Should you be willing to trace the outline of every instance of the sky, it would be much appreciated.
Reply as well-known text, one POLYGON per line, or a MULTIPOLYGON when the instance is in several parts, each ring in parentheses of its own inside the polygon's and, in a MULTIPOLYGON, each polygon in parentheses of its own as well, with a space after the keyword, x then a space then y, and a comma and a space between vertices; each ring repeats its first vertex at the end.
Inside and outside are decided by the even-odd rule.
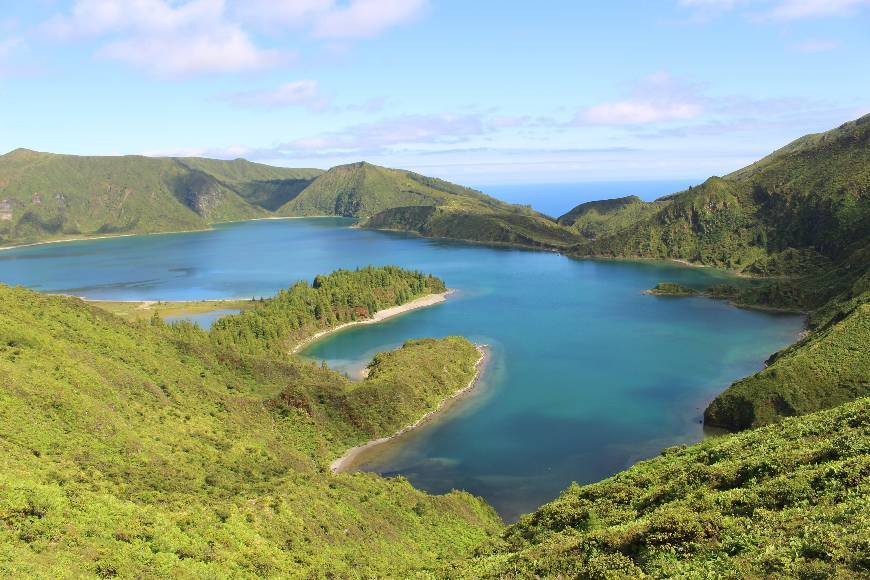
POLYGON ((607 2, 468 0, 33 0, 3 3, 0 26, 0 152, 18 148, 86 155, 195 155, 230 159, 240 157, 274 165, 323 168, 360 160, 409 169, 471 185, 700 178, 728 173, 807 133, 826 130, 870 112, 870 0, 611 0, 607 2))

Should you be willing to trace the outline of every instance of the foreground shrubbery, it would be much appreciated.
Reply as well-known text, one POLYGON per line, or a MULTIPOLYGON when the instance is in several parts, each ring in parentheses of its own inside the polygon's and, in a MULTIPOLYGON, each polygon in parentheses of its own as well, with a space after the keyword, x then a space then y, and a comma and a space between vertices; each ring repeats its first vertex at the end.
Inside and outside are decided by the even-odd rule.
POLYGON ((667 449, 657 458, 643 462, 601 483, 570 487, 561 497, 508 528, 501 540, 482 550, 477 558, 458 565, 451 576, 480 577, 637 577, 647 574, 656 577, 865 577, 870 574, 870 399, 865 398, 827 411, 785 421, 778 425, 708 440, 694 446, 667 449))
MULTIPOLYGON (((193 325, 130 324, 80 301, 0 287, 0 575, 33 577, 98 576, 147 577, 308 576, 405 576, 466 554, 501 525, 493 510, 479 499, 461 492, 435 497, 414 490, 406 481, 365 474, 332 476, 325 466, 346 449, 392 427, 393 418, 377 419, 378 408, 366 408, 363 415, 348 400, 367 383, 352 383, 336 372, 293 358, 251 354, 215 343, 193 325), (307 406, 286 395, 289 389, 303 397, 307 406)), ((477 351, 462 338, 409 344, 397 354, 383 356, 383 389, 412 389, 418 395, 401 399, 404 413, 423 415, 434 395, 426 390, 431 381, 443 390, 463 388, 471 378, 477 351), (393 381, 398 375, 416 379, 407 384, 393 381)))
POLYGON ((857 306, 842 320, 816 332, 803 341, 784 350, 771 359, 768 367, 761 372, 736 382, 714 400, 705 411, 705 423, 736 430, 764 425, 789 416, 800 415, 827 408, 861 397, 870 396, 870 357, 866 351, 870 342, 870 303, 864 303, 857 306))

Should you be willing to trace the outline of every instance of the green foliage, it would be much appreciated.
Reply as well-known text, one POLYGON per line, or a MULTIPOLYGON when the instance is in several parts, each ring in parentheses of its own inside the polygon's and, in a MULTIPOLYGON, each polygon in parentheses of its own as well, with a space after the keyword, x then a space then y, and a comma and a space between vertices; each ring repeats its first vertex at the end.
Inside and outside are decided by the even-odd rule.
POLYGON ((346 413, 347 421, 361 431, 376 436, 393 433, 419 419, 421 409, 430 412, 438 408, 442 401, 456 393, 456 385, 475 375, 475 363, 482 356, 472 344, 462 337, 449 337, 441 340, 427 339, 408 341, 397 351, 377 354, 370 366, 367 379, 349 392, 342 403, 346 413))
POLYGON ((316 178, 324 173, 318 169, 302 169, 275 167, 239 159, 227 161, 203 158, 180 158, 176 161, 188 167, 211 175, 234 190, 237 194, 251 204, 272 212, 294 198, 316 178))
POLYGON ((630 196, 621 198, 598 201, 587 202, 577 206, 558 219, 558 224, 567 227, 580 234, 583 238, 594 239, 618 233, 633 224, 657 212, 669 204, 670 200, 664 200, 648 203, 635 196, 630 196))
POLYGON ((364 227, 387 230, 409 231, 428 237, 455 239, 491 244, 500 244, 548 249, 567 248, 578 242, 575 234, 559 226, 551 219, 519 206, 513 206, 509 208, 495 209, 482 205, 466 203, 460 206, 452 205, 441 207, 400 207, 380 212, 362 223, 364 227))
POLYGON ((698 290, 683 286, 677 283, 667 282, 660 282, 653 288, 645 292, 653 295, 668 296, 693 296, 701 294, 698 290))
POLYGON ((353 271, 339 270, 327 276, 317 276, 311 285, 301 281, 267 301, 238 315, 223 317, 212 326, 211 337, 219 345, 229 345, 246 352, 259 352, 286 353, 295 344, 318 331, 344 323, 370 318, 378 310, 403 304, 423 295, 447 291, 443 281, 435 277, 390 266, 377 268, 369 267, 353 271))
POLYGON ((297 197, 278 210, 278 215, 337 215, 351 217, 367 217, 394 207, 417 206, 435 206, 459 200, 498 206, 507 206, 476 191, 440 180, 405 171, 381 167, 364 162, 334 167, 319 177, 297 197))
POLYGON ((734 430, 749 428, 777 421, 787 416, 800 415, 831 407, 856 398, 870 396, 870 359, 866 347, 870 344, 870 300, 856 307, 841 320, 814 333, 799 343, 788 348, 772 357, 767 368, 756 374, 735 383, 713 401, 705 411, 705 423, 734 430))
POLYGON ((660 457, 638 464, 609 479, 586 486, 573 485, 558 498, 508 528, 501 539, 480 550, 477 558, 457 564, 450 577, 488 578, 569 577, 716 577, 739 578, 772 577, 866 577, 870 572, 867 513, 870 506, 870 399, 864 398, 824 412, 786 420, 781 424, 740 434, 708 439, 694 446, 666 449, 660 457))
MULTIPOLYGON (((446 560, 461 557, 499 528, 498 516, 480 500, 461 492, 435 497, 414 490, 406 481, 365 474, 331 476, 325 466, 345 450, 392 426, 393 417, 378 418, 376 408, 354 416, 354 391, 372 388, 298 358, 244 353, 230 346, 219 346, 193 324, 131 324, 76 299, 49 296, 0 286, 0 553, 0 574, 6 577, 120 576, 124 577, 335 576, 409 576, 421 569, 437 569, 446 560), (345 418, 363 416, 359 427, 345 418)), ((410 418, 426 413, 439 393, 464 388, 473 375, 474 348, 461 338, 408 344, 397 353, 381 357, 378 385, 405 397, 388 412, 400 410, 410 418), (416 381, 402 385, 401 375, 416 381)))
POLYGON ((134 156, 116 157, 85 157, 49 154, 20 149, 0 157, 0 242, 21 243, 71 237, 204 229, 211 223, 263 217, 295 195, 317 175, 320 171, 276 168, 240 160, 226 161, 192 158, 177 159, 134 156))

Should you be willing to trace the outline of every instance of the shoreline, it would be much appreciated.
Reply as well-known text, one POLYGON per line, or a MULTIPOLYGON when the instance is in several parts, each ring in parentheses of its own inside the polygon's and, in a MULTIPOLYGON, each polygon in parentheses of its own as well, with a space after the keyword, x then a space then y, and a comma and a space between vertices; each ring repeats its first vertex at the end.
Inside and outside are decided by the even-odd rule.
POLYGON ((353 466, 354 460, 367 450, 387 442, 394 440, 411 431, 423 425, 455 401, 470 392, 477 384, 482 375, 484 368, 490 357, 488 345, 474 345, 481 355, 475 363, 475 373, 467 385, 441 400, 435 408, 425 414, 413 423, 401 429, 390 435, 369 441, 360 445, 350 448, 339 457, 331 462, 329 468, 333 474, 343 473, 353 466))
POLYGON ((448 296, 454 293, 455 289, 450 289, 441 293, 425 295, 400 305, 376 311, 372 318, 344 323, 334 327, 322 330, 304 339, 298 343, 290 350, 290 354, 296 354, 301 350, 325 336, 352 326, 374 324, 393 317, 415 310, 444 302, 448 296))
MULTIPOLYGON (((113 234, 94 236, 88 236, 67 238, 26 243, 0 247, 0 251, 6 251, 29 247, 53 244, 77 242, 108 239, 142 236, 149 236, 175 234, 191 233, 213 231, 213 226, 208 228, 154 232, 113 234)), ((227 222, 217 222, 221 224, 227 222)))
POLYGON ((49 240, 4 246, 0 246, 0 251, 7 251, 22 248, 53 244, 86 241, 129 237, 176 234, 215 231, 213 226, 223 224, 244 223, 254 221, 281 220, 319 218, 342 218, 346 216, 314 215, 312 216, 271 216, 241 220, 223 221, 210 223, 207 227, 199 229, 175 230, 153 232, 131 233, 108 234, 102 235, 85 235, 78 237, 74 237, 49 240))

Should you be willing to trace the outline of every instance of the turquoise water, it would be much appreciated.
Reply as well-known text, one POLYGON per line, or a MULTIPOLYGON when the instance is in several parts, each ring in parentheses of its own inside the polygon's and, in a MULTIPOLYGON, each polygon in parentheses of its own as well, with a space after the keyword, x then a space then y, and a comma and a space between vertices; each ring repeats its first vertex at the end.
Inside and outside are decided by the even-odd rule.
POLYGON ((409 338, 460 334, 490 346, 492 355, 480 387, 434 421, 364 458, 363 469, 406 476, 414 485, 435 493, 459 487, 485 497, 509 520, 553 498, 572 481, 596 481, 675 443, 696 441, 702 437, 701 412, 706 403, 732 381, 759 369, 768 355, 794 340, 803 323, 800 317, 741 310, 721 302, 697 298, 674 299, 640 294, 663 279, 698 287, 725 278, 723 273, 668 263, 577 261, 552 253, 490 248, 351 228, 348 219, 303 219, 226 224, 207 232, 134 237, 46 245, 0 252, 0 282, 103 299, 191 300, 269 296, 292 282, 343 267, 394 264, 434 273, 458 291, 446 302, 373 325, 351 328, 315 343, 305 353, 351 374, 365 366, 375 352, 396 347, 409 338))

